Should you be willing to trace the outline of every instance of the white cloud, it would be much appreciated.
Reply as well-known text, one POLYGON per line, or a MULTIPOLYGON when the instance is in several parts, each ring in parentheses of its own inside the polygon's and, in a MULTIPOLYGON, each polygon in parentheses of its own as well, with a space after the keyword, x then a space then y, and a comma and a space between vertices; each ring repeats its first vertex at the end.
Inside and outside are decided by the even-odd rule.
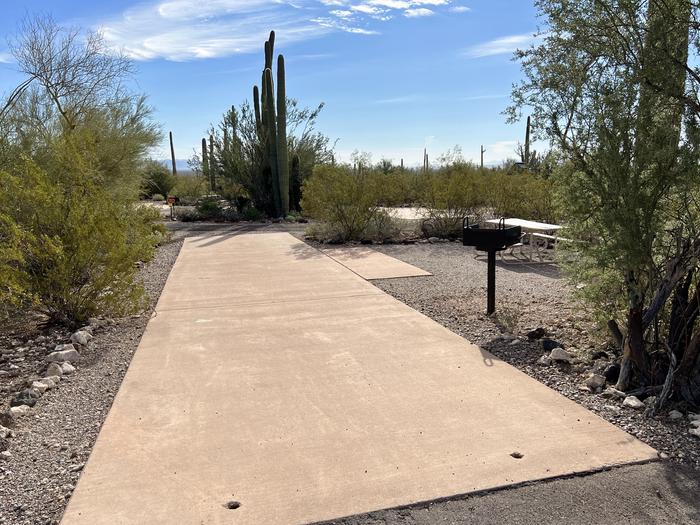
POLYGON ((339 18, 345 18, 343 19, 351 18, 353 14, 353 12, 348 10, 331 10, 330 13, 331 14, 339 18))
POLYGON ((478 58, 503 54, 512 54, 518 49, 522 49, 528 47, 538 39, 534 34, 528 33, 526 34, 514 35, 502 37, 483 43, 471 47, 463 53, 470 58, 478 58))
POLYGON ((318 37, 336 31, 365 35, 380 34, 376 27, 378 22, 386 22, 400 13, 409 18, 431 16, 435 6, 448 6, 451 0, 206 0, 143 0, 120 15, 106 20, 98 26, 107 41, 113 48, 122 50, 127 56, 137 60, 163 59, 177 61, 212 58, 259 51, 270 30, 275 29, 279 44, 283 45, 318 37))
POLYGON ((6 52, 0 52, 0 63, 11 63, 13 62, 13 58, 11 54, 6 52))
POLYGON ((381 14, 385 12, 385 10, 366 4, 361 4, 357 5, 350 6, 350 10, 371 15, 377 15, 381 14))
POLYGON ((403 0, 371 0, 367 3, 374 5, 382 6, 391 9, 407 9, 412 5, 411 2, 403 0))
POLYGON ((426 8, 415 8, 411 9, 404 10, 404 16, 411 18, 420 17, 430 16, 434 14, 434 11, 426 8))
POLYGON ((463 6, 459 5, 461 6, 454 6, 449 9, 451 12, 458 13, 463 13, 471 11, 471 7, 463 6))

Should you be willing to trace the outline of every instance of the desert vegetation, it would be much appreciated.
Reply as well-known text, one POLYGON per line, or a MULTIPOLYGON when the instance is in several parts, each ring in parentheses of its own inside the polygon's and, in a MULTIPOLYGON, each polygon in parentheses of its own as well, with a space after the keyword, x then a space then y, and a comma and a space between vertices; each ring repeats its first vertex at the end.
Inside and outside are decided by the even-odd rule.
MULTIPOLYGON (((144 174, 156 175, 150 167, 141 165, 148 150, 159 138, 159 129, 150 119, 151 110, 143 96, 129 92, 124 84, 131 72, 131 62, 109 51, 99 35, 60 27, 49 17, 27 19, 11 50, 26 79, 9 95, 0 114, 0 249, 0 302, 4 318, 29 310, 42 312, 51 321, 74 325, 97 313, 122 314, 139 309, 144 298, 136 277, 136 263, 149 258, 162 233, 151 210, 134 205, 143 186, 144 174)), ((165 189, 152 186, 150 191, 165 189)))

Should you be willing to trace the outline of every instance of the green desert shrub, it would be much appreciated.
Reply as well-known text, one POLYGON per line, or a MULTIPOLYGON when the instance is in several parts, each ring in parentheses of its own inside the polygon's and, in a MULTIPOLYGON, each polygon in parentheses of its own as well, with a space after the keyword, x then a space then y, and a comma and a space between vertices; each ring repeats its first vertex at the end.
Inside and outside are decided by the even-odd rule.
POLYGON ((143 172, 143 181, 142 192, 144 196, 152 198, 154 200, 163 200, 163 196, 169 195, 176 184, 176 179, 168 168, 159 162, 153 160, 149 160, 144 163, 143 172), (156 199, 158 195, 162 199, 156 199))
POLYGON ((302 207, 304 214, 324 222, 338 237, 339 241, 360 240, 364 237, 367 229, 376 218, 379 212, 378 193, 378 179, 371 171, 354 172, 348 166, 319 165, 315 168, 313 174, 304 183, 302 190, 302 207))
POLYGON ((175 178, 175 185, 172 190, 171 193, 180 198, 179 204, 186 206, 195 205, 200 198, 207 192, 206 180, 201 176, 194 174, 178 174, 175 178))
POLYGON ((21 257, 15 259, 15 267, 21 276, 22 293, 54 321, 70 324, 79 323, 96 314, 120 315, 136 311, 144 305, 145 295, 137 279, 136 262, 150 259, 156 242, 164 232, 154 225, 156 211, 114 199, 105 189, 100 180, 68 141, 56 146, 56 157, 49 168, 43 168, 24 156, 6 166, 0 173, 0 215, 31 233, 20 248, 21 257))

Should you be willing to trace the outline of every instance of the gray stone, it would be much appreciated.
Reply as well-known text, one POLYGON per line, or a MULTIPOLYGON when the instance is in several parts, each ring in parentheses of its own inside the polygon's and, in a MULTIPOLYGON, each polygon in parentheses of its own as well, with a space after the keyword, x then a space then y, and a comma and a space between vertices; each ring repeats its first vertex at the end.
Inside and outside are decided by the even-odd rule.
POLYGON ((0 460, 8 461, 9 460, 12 458, 12 455, 10 451, 9 450, 5 450, 5 451, 0 452, 0 460))
POLYGON ((71 364, 67 362, 61 364, 62 370, 64 375, 69 375, 75 372, 75 367, 71 364))
POLYGON ((31 385, 31 388, 36 390, 40 393, 43 394, 46 390, 50 389, 48 385, 40 381, 33 381, 31 385))
POLYGON ((558 362, 562 362, 571 363, 573 357, 561 347, 556 347, 551 350, 549 357, 552 361, 558 362))
POLYGON ((690 421, 690 426, 696 428, 700 428, 700 419, 698 420, 694 420, 690 421))
POLYGON ((60 377, 58 376, 47 376, 38 381, 47 386, 48 389, 54 388, 60 381, 60 377))
POLYGON ((10 412, 14 418, 20 417, 26 415, 30 412, 30 407, 26 405, 22 405, 20 406, 14 406, 10 408, 10 412))
POLYGON ((591 392, 597 392, 601 391, 604 386, 606 382, 605 378, 601 375, 597 374, 591 374, 586 381, 586 385, 591 392))
POLYGON ((613 387, 609 387, 604 390, 602 394, 604 397, 615 398, 623 399, 627 397, 625 393, 613 387))
POLYGON ((700 438, 700 428, 693 428, 689 430, 689 433, 694 436, 700 438))
POLYGON ((46 376, 62 376, 64 372, 60 364, 52 362, 47 367, 46 372, 46 376))
POLYGON ((71 343, 78 344, 84 346, 88 346, 93 337, 89 332, 80 330, 76 332, 71 335, 71 343))
MULTIPOLYGON (((67 345, 58 345, 64 348, 60 349, 51 353, 45 359, 50 362, 62 363, 67 362, 76 362, 80 360, 80 355, 71 343, 67 345)), ((59 348, 58 346, 55 348, 59 348)))
POLYGON ((543 355, 538 359, 537 363, 540 365, 545 366, 549 366, 552 364, 552 360, 549 356, 545 355, 543 355))
POLYGON ((688 413, 688 419, 693 420, 695 420, 700 419, 700 414, 690 413, 688 413))
POLYGON ((683 415, 680 411, 676 410, 671 410, 668 415, 669 419, 673 421, 683 419, 683 415))
POLYGON ((13 433, 10 429, 0 425, 0 438, 7 439, 5 438, 12 437, 13 433))
POLYGON ((623 406, 624 406, 638 410, 645 408, 645 404, 636 397, 634 396, 627 396, 623 402, 623 406))

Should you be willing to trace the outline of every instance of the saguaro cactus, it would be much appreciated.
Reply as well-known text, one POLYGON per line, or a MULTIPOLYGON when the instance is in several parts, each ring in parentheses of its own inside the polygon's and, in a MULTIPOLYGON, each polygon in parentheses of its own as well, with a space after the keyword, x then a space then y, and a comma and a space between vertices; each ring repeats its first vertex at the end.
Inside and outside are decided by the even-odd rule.
POLYGON ((214 139, 213 135, 210 135, 209 145, 209 149, 208 164, 210 180, 211 180, 210 184, 213 194, 216 190, 216 173, 217 175, 216 159, 214 153, 214 139))
POLYGON ((256 124, 259 138, 262 144, 264 157, 262 169, 270 172, 273 194, 273 202, 276 215, 286 216, 290 208, 290 181, 289 158, 287 139, 287 126, 286 91, 284 57, 280 54, 277 61, 277 93, 274 86, 272 73, 275 34, 273 30, 265 44, 265 66, 262 76, 262 83, 260 92, 256 85, 253 90, 253 99, 256 124))
POLYGON ((529 165, 530 161, 530 139, 531 123, 531 119, 528 115, 526 125, 526 131, 525 142, 523 152, 523 158, 521 159, 524 164, 529 165))
POLYGON ((207 143, 205 138, 203 138, 201 143, 202 147, 202 171, 203 175, 206 179, 210 187, 210 191, 213 191, 213 188, 211 186, 211 179, 209 173, 209 165, 208 158, 207 143))
POLYGON ((169 134, 170 148, 171 154, 172 172, 173 176, 177 176, 176 160, 175 156, 172 131, 170 131, 169 134))
POLYGON ((290 186, 289 181, 289 166, 287 142, 286 120, 287 116, 286 107, 286 97, 285 74, 284 58, 282 54, 278 55, 277 72, 277 157, 281 212, 284 217, 289 213, 290 186))

